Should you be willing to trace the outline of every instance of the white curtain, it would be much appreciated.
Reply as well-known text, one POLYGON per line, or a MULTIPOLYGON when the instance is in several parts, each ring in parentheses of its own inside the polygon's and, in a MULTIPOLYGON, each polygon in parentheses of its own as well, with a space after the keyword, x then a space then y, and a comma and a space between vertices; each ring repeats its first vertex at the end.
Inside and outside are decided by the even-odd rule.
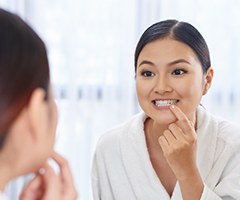
MULTIPOLYGON (((184 1, 176 0, 100 0, 50 0, 0 0, 0 6, 20 14, 40 34, 47 46, 51 70, 52 82, 59 110, 59 122, 57 133, 55 149, 60 152, 67 158, 72 169, 76 186, 80 195, 79 199, 86 200, 91 199, 90 176, 92 154, 98 139, 105 130, 124 121, 139 110, 135 94, 133 56, 136 43, 142 32, 153 23, 168 18, 174 18, 189 22, 198 28, 207 41, 211 52, 212 64, 216 72, 213 85, 209 93, 203 100, 203 105, 210 111, 233 121, 240 122, 240 115, 238 111, 240 106, 240 92, 237 87, 239 83, 240 62, 239 58, 240 52, 240 23, 239 18, 240 2, 236 0, 228 1, 188 0, 184 1)), ((9 185, 8 193, 12 195, 10 199, 16 199, 19 191, 27 177, 21 177, 9 185)))

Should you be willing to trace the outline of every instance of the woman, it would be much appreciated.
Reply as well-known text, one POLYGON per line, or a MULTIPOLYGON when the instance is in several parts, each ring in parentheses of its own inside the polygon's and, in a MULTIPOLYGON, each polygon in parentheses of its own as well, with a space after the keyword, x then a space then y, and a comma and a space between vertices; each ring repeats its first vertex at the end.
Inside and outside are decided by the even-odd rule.
POLYGON ((137 115, 125 123, 110 130, 99 140, 94 157, 92 178, 94 199, 110 199, 121 200, 125 199, 150 200, 182 199, 187 200, 218 200, 222 199, 231 200, 240 199, 240 127, 224 120, 216 118, 206 111, 200 104, 202 96, 206 94, 212 82, 213 76, 213 70, 211 66, 209 53, 207 45, 201 34, 190 24, 173 20, 167 20, 155 24, 148 28, 141 37, 136 48, 135 56, 136 87, 139 104, 144 112, 137 115))
MULTIPOLYGON (((35 32, 23 21, 19 17, 0 8, 0 108, 0 178, 0 190, 3 191, 8 182, 17 177, 23 175, 30 173, 36 173, 35 178, 26 186, 21 195, 20 200, 37 200, 41 199, 48 200, 56 199, 61 200, 70 200, 76 199, 76 192, 69 167, 65 159, 53 151, 57 119, 57 112, 50 85, 49 68, 45 45, 35 32), (55 174, 52 168, 46 163, 48 158, 55 160, 59 167, 60 171, 59 175, 55 174)), ((0 199, 4 199, 0 193, 0 199)))

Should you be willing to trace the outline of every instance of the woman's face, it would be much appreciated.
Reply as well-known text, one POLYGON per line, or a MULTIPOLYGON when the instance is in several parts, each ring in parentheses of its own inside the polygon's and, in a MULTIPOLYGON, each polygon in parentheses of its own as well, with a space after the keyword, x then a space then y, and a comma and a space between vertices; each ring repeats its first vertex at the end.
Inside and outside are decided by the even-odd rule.
POLYGON ((159 39, 146 45, 142 50, 137 61, 136 78, 136 86, 137 94, 140 105, 145 113, 151 118, 159 124, 166 125, 171 123, 176 120, 169 108, 170 104, 175 104, 187 115, 189 119, 194 121, 196 108, 199 104, 205 89, 205 81, 201 65, 197 57, 191 48, 185 44, 176 40, 169 38, 159 39))
POLYGON ((53 95, 51 87, 49 90, 49 96, 47 102, 46 100, 47 105, 47 109, 46 116, 45 125, 46 141, 49 141, 44 144, 45 146, 46 144, 46 147, 51 149, 52 150, 55 140, 56 129, 57 125, 57 116, 58 116, 57 112, 57 108, 53 95))
POLYGON ((57 120, 58 116, 57 112, 57 108, 55 100, 53 96, 52 87, 49 92, 49 101, 48 99, 49 107, 49 120, 48 127, 49 125, 48 131, 49 129, 49 135, 52 136, 53 136, 52 139, 52 148, 55 140, 56 129, 57 125, 57 120))
POLYGON ((41 108, 38 113, 39 117, 39 123, 36 123, 37 128, 36 126, 35 130, 38 131, 39 138, 38 143, 38 147, 36 147, 36 151, 38 151, 38 164, 42 165, 46 160, 46 159, 50 157, 52 153, 55 140, 56 129, 57 125, 57 109, 55 101, 53 96, 51 87, 50 87, 48 92, 49 92, 47 100, 43 100, 41 104, 40 103, 41 108))

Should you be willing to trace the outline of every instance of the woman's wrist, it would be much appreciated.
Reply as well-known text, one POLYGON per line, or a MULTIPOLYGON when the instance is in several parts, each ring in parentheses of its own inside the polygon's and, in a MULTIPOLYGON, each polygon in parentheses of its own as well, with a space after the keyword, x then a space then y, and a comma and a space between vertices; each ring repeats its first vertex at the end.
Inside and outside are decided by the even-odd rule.
POLYGON ((186 177, 182 177, 179 179, 178 180, 182 195, 183 199, 184 200, 190 200, 194 199, 196 200, 200 200, 204 188, 204 184, 202 179, 198 170, 194 172, 193 173, 186 177))

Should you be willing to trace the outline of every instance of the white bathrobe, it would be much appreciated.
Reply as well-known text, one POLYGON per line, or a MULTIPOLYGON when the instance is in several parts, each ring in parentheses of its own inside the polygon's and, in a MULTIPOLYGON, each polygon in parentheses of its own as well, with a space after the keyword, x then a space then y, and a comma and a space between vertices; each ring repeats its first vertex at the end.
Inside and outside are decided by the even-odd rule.
MULTIPOLYGON (((179 184, 177 182, 171 198, 170 198, 158 177, 152 166, 147 149, 144 131, 144 122, 147 116, 143 113, 136 115, 130 120, 125 123, 110 130, 101 137, 97 145, 93 161, 92 178, 93 196, 94 200, 173 200, 182 200, 179 184)), ((202 178, 204 182, 204 190, 200 200, 240 200, 240 126, 214 117, 201 107, 199 107, 197 113, 197 131, 198 139, 197 164, 202 178)))

